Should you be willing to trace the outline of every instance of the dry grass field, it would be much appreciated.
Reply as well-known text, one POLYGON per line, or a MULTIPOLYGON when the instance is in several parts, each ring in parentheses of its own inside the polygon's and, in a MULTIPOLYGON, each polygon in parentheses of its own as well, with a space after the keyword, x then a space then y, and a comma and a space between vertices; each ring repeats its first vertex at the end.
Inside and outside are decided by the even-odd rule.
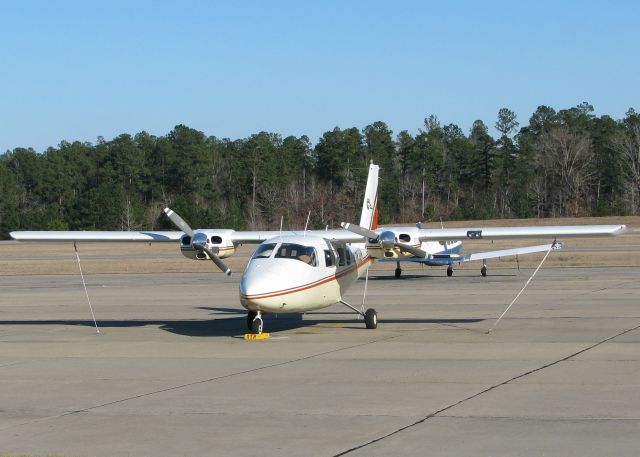
MULTIPOLYGON (((181 256, 176 243, 78 243, 84 274, 119 273, 220 272, 208 261, 193 261, 181 256)), ((613 238, 565 239, 565 249, 550 254, 546 267, 619 266, 640 266, 640 233, 632 233, 613 238)), ((74 274, 79 272, 72 243, 0 243, 0 275, 49 274, 74 274)), ((608 217, 604 218, 580 218, 532 219, 450 222, 445 223, 445 227, 476 226, 571 225, 576 224, 625 224, 632 229, 640 227, 640 217, 608 217)), ((545 243, 549 240, 506 240, 502 241, 465 241, 462 248, 466 253, 545 243)), ((535 267, 544 254, 540 253, 523 256, 519 258, 493 259, 489 264, 490 269, 517 267, 517 261, 522 268, 535 267)), ((225 260, 235 273, 242 271, 255 246, 241 246, 235 256, 225 260)), ((371 270, 378 271, 389 271, 395 268, 394 263, 376 263, 371 270)), ((404 262, 403 270, 430 270, 431 268, 404 262)), ((479 262, 460 264, 459 269, 480 269, 479 262)), ((438 228, 440 223, 423 224, 425 228, 438 228)))

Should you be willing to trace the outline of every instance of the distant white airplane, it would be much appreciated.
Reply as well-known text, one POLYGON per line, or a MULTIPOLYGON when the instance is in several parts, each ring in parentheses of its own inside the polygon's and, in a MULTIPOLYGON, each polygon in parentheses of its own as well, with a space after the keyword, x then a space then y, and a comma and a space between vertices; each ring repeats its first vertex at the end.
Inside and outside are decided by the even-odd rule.
MULTIPOLYGON (((470 228, 442 229, 422 229, 418 227, 402 227, 374 228, 374 216, 376 211, 379 165, 370 164, 359 226, 342 222, 343 229, 331 230, 279 231, 238 231, 227 229, 193 229, 177 214, 167 207, 164 212, 181 231, 11 231, 12 238, 19 241, 66 241, 73 242, 106 241, 139 241, 144 242, 179 241, 182 254, 193 260, 212 260, 224 274, 230 275, 231 271, 222 260, 234 254, 239 244, 259 244, 241 277, 239 289, 241 305, 247 310, 247 327, 257 334, 263 333, 263 313, 302 313, 327 307, 340 302, 362 316, 368 329, 377 328, 377 312, 373 309, 359 309, 346 302, 343 297, 348 288, 367 272, 374 259, 423 259, 420 261, 452 260, 462 239, 547 238, 557 241, 558 237, 605 236, 619 235, 627 229, 624 225, 606 225, 470 228)), ((549 249, 550 245, 529 247, 530 252, 549 249)), ((486 259, 501 251, 482 253, 480 258, 486 259)))
MULTIPOLYGON (((374 250, 380 250, 376 254, 380 262, 396 262, 395 277, 400 278, 402 271, 400 262, 409 262, 432 266, 447 266, 447 276, 453 276, 453 264, 482 260, 482 266, 480 272, 483 277, 488 275, 487 259, 515 256, 562 249, 563 244, 555 239, 561 229, 565 231, 563 236, 597 236, 591 233, 583 235, 574 233, 578 226, 564 227, 553 227, 552 236, 542 234, 538 229, 536 236, 527 236, 524 231, 514 231, 515 227, 503 227, 496 231, 490 228, 462 229, 465 233, 451 229, 451 240, 435 241, 428 241, 432 237, 423 231, 419 223, 414 227, 397 227, 383 228, 373 231, 365 231, 358 227, 354 227, 349 224, 343 224, 344 228, 367 237, 370 241, 369 248, 371 255, 375 257, 374 250), (554 243, 498 250, 464 254, 462 252, 462 240, 453 241, 464 235, 464 239, 527 238, 543 238, 554 237, 554 243), (404 240, 407 245, 394 247, 393 243, 404 240)), ((591 229, 606 226, 582 226, 591 229)), ((442 236, 445 229, 441 229, 438 236, 442 236)), ((529 229, 532 227, 520 227, 520 229, 529 229)))

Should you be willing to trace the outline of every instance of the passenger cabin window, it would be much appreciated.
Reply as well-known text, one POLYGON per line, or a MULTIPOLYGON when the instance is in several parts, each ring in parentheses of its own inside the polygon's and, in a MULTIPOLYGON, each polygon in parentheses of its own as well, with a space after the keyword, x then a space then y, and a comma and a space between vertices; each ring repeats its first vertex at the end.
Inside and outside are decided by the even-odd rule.
POLYGON ((258 248, 253 255, 253 259, 262 258, 269 258, 275 248, 276 244, 274 243, 271 243, 267 244, 261 244, 258 248))
POLYGON ((336 250, 338 254, 338 261, 339 261, 338 265, 340 266, 344 266, 346 262, 345 250, 341 247, 338 247, 336 250))
POLYGON ((335 260, 333 252, 329 250, 324 250, 325 266, 327 267, 334 266, 335 264, 335 260))
POLYGON ((313 247, 290 243, 283 243, 279 246, 274 258, 285 258, 298 260, 312 266, 317 266, 317 257, 315 249, 313 247))

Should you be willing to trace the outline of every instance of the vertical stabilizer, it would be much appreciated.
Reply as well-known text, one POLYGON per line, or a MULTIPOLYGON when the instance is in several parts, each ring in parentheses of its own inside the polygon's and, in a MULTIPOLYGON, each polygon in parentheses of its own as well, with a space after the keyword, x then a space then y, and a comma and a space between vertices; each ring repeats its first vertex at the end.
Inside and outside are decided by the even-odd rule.
POLYGON ((371 163, 369 167, 369 170, 364 199, 360 221, 359 226, 369 229, 375 229, 377 224, 377 194, 378 184, 379 166, 371 163))

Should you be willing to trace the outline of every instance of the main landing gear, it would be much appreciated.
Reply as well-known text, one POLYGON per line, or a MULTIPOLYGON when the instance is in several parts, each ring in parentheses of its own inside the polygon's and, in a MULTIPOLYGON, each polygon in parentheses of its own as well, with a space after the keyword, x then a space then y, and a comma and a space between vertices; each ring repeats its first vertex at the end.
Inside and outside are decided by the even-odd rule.
POLYGON ((247 326, 250 331, 255 334, 263 334, 263 325, 262 315, 261 311, 249 311, 247 315, 247 326))
POLYGON ((402 273, 402 270, 400 266, 400 262, 397 262, 397 268, 395 270, 395 278, 400 278, 402 273))
MULTIPOLYGON (((486 264, 483 264, 483 265, 480 271, 482 277, 486 277, 487 275, 488 269, 486 264)), ((449 277, 453 276, 453 272, 454 272, 453 268, 451 265, 447 267, 446 275, 449 277)))
POLYGON ((367 329, 376 329, 378 321, 377 320, 377 312, 372 308, 367 309, 366 312, 359 310, 346 302, 340 299, 340 303, 341 303, 349 308, 358 314, 364 317, 365 323, 367 329))

